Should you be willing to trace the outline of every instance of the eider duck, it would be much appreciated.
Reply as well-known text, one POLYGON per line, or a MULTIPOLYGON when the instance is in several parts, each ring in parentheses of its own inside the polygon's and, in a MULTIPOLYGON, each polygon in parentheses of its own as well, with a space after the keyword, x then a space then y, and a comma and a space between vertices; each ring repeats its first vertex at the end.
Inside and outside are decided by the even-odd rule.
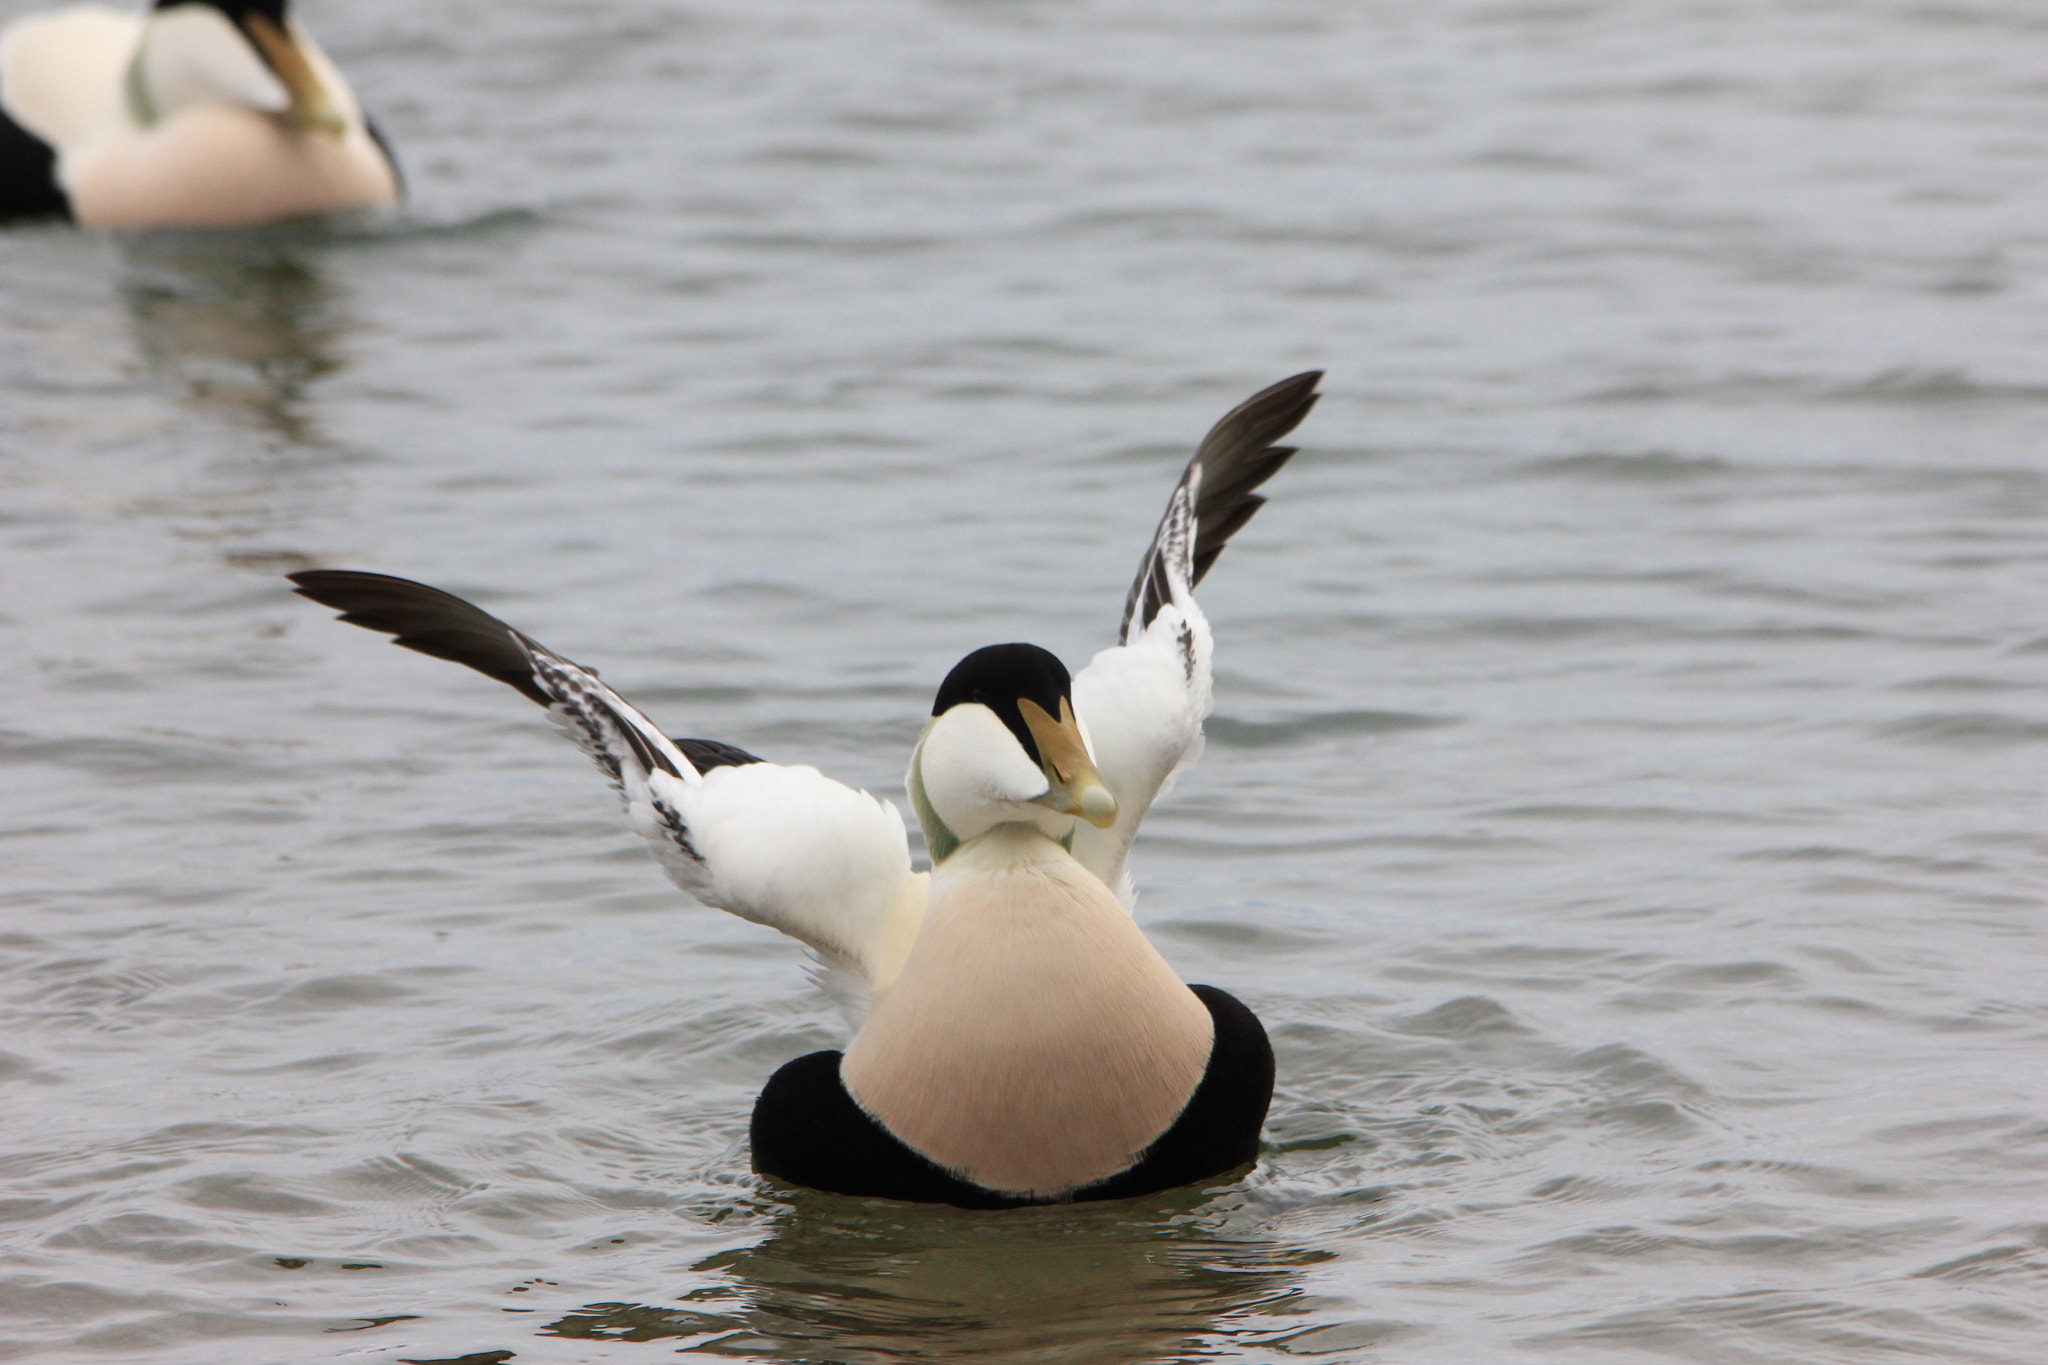
POLYGON ((1075 676, 1048 650, 1020 642, 975 649, 946 675, 910 761, 906 784, 933 866, 915 872, 896 807, 802 766, 778 766, 723 742, 670 738, 596 676, 465 601, 421 584, 373 573, 311 569, 289 575, 298 592, 413 650, 464 664, 510 685, 541 705, 615 782, 628 819, 675 881, 699 900, 793 936, 813 949, 839 994, 859 997, 867 1010, 847 1048, 797 1057, 773 1074, 754 1107, 750 1130, 754 1170, 790 1184, 850 1195, 990 1208, 1133 1197, 1237 1172, 1254 1162, 1273 1084, 1273 1054, 1256 1015, 1221 989, 1184 985, 1131 919, 1126 854, 1145 811, 1198 744, 1211 701, 1211 630, 1191 592, 1229 539, 1265 501, 1257 490, 1295 451, 1276 444, 1314 405, 1319 371, 1266 388, 1221 419, 1186 466, 1127 596, 1119 640, 1075 676))
POLYGON ((145 17, 89 3, 26 16, 0 30, 0 219, 66 215, 91 228, 232 227, 397 202, 403 188, 388 147, 361 111, 344 77, 287 13, 286 0, 158 0, 145 17))

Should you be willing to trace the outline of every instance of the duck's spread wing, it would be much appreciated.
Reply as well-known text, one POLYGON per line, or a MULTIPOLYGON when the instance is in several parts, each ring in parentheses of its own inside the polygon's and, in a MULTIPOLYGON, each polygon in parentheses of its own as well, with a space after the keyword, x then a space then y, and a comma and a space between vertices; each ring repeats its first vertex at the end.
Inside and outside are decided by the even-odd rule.
POLYGON ((409 580, 364 572, 311 570, 290 575, 298 593, 342 612, 341 620, 394 636, 394 644, 465 665, 506 683, 539 704, 608 775, 625 802, 627 822, 650 846, 673 880, 701 901, 793 936, 817 951, 829 967, 844 969, 871 987, 891 980, 922 917, 924 877, 911 874, 904 823, 893 806, 827 778, 812 767, 774 765, 718 740, 671 739, 589 670, 555 653, 464 600, 409 580))
POLYGON ((1211 633, 1192 592, 1234 533, 1243 527, 1266 501, 1256 490, 1297 452, 1274 443, 1296 427, 1315 403, 1320 370, 1285 379, 1246 400, 1217 423, 1198 448, 1177 485, 1128 595, 1117 647, 1100 652, 1073 680, 1073 698, 1103 778, 1120 804, 1117 822, 1105 831, 1078 824, 1072 848, 1076 857, 1131 902, 1125 863, 1130 844, 1150 804, 1165 791, 1175 771, 1199 756, 1203 720, 1211 705, 1211 633))

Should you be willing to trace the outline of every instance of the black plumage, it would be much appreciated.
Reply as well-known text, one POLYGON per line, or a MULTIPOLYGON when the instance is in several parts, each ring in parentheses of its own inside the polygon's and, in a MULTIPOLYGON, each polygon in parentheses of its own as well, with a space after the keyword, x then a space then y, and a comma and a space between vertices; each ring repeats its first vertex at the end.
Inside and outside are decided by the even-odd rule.
POLYGON ((458 597, 410 580, 369 572, 338 570, 306 570, 287 575, 298 594, 342 611, 341 621, 394 636, 393 644, 464 665, 511 686, 543 707, 553 705, 553 698, 537 683, 528 641, 505 623, 458 597))
MULTIPOLYGON (((1293 430, 1316 404, 1322 371, 1309 371, 1280 381, 1245 400, 1215 424, 1199 446, 1182 478, 1183 486, 1197 467, 1201 472, 1195 511, 1195 533, 1190 586, 1198 585, 1229 540, 1267 501, 1254 491, 1282 468, 1298 449, 1270 444, 1293 430)), ((1162 540, 1172 516, 1171 506, 1146 553, 1126 600, 1120 642, 1128 642, 1131 632, 1148 626, 1169 597, 1169 585, 1161 555, 1162 540)))
POLYGON ((56 152, 0 109, 0 220, 71 217, 70 203, 55 176, 56 152))

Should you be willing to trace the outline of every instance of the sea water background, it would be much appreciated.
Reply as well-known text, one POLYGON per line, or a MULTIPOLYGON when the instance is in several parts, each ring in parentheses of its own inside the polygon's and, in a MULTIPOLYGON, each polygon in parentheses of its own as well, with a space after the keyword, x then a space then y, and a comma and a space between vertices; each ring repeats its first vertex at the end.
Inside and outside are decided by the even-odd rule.
POLYGON ((2048 1341, 2048 1068, 2042 927, 2048 834, 2048 14, 2030 0, 918 3, 314 0, 304 13, 400 148, 414 198, 396 218, 235 235, 0 232, 0 1358, 42 1361, 655 1360, 2036 1362, 2048 1341), (601 780, 515 693, 333 622, 279 577, 308 563, 401 572, 468 594, 609 678, 663 721, 893 795, 937 678, 967 648, 1021 636, 1079 662, 1110 641, 1128 576, 1192 441, 1255 387, 1310 366, 1330 371, 1298 458, 1203 589, 1220 660, 1207 755, 1145 827, 1140 919, 1174 965, 1256 1006, 1281 1060, 1268 1157, 1246 1182, 1115 1206, 988 1216, 790 1194, 750 1178, 742 1139, 752 1093, 779 1062, 842 1037, 788 942, 682 899, 617 823, 601 780))

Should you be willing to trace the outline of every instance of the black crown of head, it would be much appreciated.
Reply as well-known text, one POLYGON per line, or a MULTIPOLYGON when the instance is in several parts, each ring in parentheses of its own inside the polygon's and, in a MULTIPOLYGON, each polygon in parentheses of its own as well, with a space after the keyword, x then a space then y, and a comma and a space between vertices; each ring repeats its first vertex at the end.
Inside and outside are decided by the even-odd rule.
POLYGON ((938 717, 957 704, 978 703, 989 707, 1016 737, 1035 764, 1044 761, 1016 703, 1028 698, 1057 719, 1062 700, 1070 696, 1071 676, 1064 664, 1048 650, 1024 642, 986 646, 967 655, 949 672, 938 691, 931 714, 938 717))

